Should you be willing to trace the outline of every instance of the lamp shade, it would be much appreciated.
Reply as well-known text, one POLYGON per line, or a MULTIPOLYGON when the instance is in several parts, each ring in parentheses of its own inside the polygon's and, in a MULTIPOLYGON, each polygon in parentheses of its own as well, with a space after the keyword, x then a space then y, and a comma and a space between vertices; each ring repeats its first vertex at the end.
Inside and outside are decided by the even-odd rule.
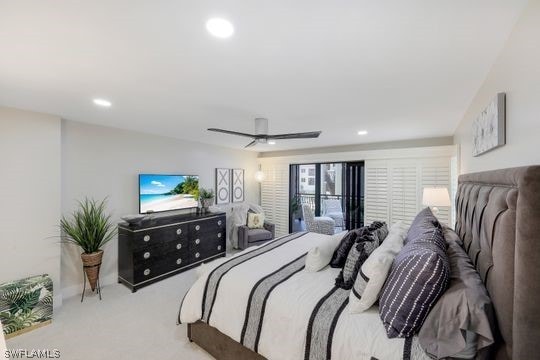
POLYGON ((424 206, 437 206, 446 207, 451 206, 450 196, 447 188, 443 188, 439 187, 440 188, 423 188, 423 197, 422 202, 424 206))
POLYGON ((255 178, 257 182, 263 182, 265 178, 266 177, 264 172, 262 170, 258 170, 255 174, 255 178))

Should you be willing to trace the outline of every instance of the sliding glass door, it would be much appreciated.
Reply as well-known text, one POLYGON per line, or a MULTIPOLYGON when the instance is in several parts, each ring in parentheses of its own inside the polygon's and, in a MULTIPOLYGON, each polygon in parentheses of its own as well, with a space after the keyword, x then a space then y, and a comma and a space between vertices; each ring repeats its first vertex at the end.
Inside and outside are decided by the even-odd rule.
POLYGON ((305 204, 309 210, 316 216, 325 216, 334 219, 337 231, 359 227, 363 225, 363 162, 348 163, 342 162, 331 163, 294 164, 290 166, 290 217, 289 228, 291 232, 306 230, 302 208, 305 204))

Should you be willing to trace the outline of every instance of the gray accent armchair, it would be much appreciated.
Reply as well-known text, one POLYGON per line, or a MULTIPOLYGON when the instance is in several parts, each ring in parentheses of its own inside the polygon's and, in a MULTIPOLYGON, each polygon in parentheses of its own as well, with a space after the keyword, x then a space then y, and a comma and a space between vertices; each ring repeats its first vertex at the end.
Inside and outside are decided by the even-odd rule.
POLYGON ((251 229, 246 225, 238 226, 238 247, 241 249, 245 249, 251 246, 259 245, 271 240, 275 238, 275 224, 270 223, 265 221, 262 229, 251 229))
POLYGON ((302 209, 307 231, 312 232, 318 233, 322 234, 333 235, 335 231, 335 222, 333 218, 327 217, 315 217, 314 213, 309 204, 302 204, 302 209))
POLYGON ((323 209, 323 216, 331 218, 335 221, 335 225, 342 228, 344 227, 344 219, 343 212, 341 204, 341 200, 335 199, 326 199, 322 201, 323 209))

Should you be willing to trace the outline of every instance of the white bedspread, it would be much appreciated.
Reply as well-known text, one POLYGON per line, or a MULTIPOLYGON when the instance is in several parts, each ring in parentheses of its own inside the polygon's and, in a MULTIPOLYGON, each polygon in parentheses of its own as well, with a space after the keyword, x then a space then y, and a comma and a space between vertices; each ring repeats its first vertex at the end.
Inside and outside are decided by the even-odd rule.
MULTIPOLYGON (((328 267, 316 273, 307 272, 299 265, 305 260, 302 256, 312 248, 329 239, 328 235, 309 233, 291 240, 276 239, 283 244, 265 252, 265 245, 250 248, 230 258, 221 259, 204 266, 204 271, 182 300, 179 316, 180 323, 192 323, 203 319, 223 333, 271 360, 298 359, 404 359, 405 339, 388 339, 375 306, 362 314, 350 314, 346 305, 335 318, 336 322, 330 341, 330 353, 313 351, 306 356, 306 342, 310 318, 321 299, 334 289, 334 281, 340 270, 328 267), (210 315, 207 320, 203 308, 209 301, 209 278, 234 258, 247 259, 232 267, 220 277, 210 315), (257 285, 262 294, 261 301, 255 301, 257 285), (281 274, 281 280, 272 280, 281 274), (249 259, 254 253, 261 253, 249 259), (268 286, 264 288, 264 278, 268 286)), ((414 338, 409 346, 411 359, 428 359, 414 338)), ((315 325, 313 330, 312 339, 321 339, 315 325)), ((330 321, 316 324, 320 328, 330 326, 330 321)))

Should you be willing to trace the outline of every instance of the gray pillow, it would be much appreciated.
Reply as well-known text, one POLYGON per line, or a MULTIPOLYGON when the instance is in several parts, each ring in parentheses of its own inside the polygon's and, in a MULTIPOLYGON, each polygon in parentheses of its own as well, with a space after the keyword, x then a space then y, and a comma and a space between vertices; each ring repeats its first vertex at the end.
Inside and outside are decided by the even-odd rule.
POLYGON ((417 214, 410 227, 407 236, 404 241, 405 246, 411 239, 415 239, 423 235, 426 231, 428 231, 434 226, 440 226, 438 220, 433 214, 430 208, 426 207, 417 214))
POLYGON ((477 352, 494 343, 494 326, 495 322, 492 304, 485 287, 478 273, 475 269, 469 257, 460 245, 461 241, 455 232, 448 228, 444 228, 444 235, 448 245, 447 251, 451 270, 449 287, 432 309, 426 319, 419 333, 419 342, 425 351, 436 358, 452 357, 465 358, 474 358, 477 352))

